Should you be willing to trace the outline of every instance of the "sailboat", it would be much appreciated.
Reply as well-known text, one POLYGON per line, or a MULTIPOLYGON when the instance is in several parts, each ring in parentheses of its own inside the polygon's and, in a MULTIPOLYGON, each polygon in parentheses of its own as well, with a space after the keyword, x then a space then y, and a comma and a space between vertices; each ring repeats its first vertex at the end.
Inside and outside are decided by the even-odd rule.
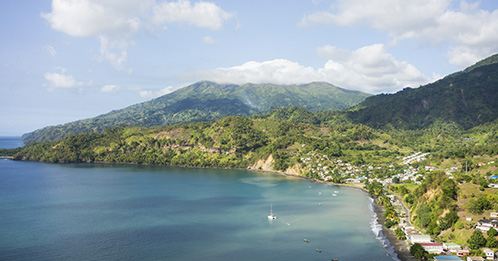
POLYGON ((271 207, 271 212, 269 216, 268 214, 268 219, 271 220, 272 220, 276 219, 276 215, 274 213, 273 215, 272 208, 272 204, 271 207))

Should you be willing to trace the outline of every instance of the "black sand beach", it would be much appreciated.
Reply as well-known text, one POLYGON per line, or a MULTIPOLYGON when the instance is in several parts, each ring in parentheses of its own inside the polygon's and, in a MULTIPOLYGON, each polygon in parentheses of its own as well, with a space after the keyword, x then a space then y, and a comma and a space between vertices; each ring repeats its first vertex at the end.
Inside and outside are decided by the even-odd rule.
POLYGON ((409 247, 407 242, 402 240, 398 240, 394 233, 394 231, 389 229, 384 225, 385 221, 383 217, 383 215, 385 211, 383 207, 375 203, 374 204, 374 210, 377 215, 379 224, 382 224, 382 230, 385 237, 390 241, 390 245, 393 246, 395 253, 397 253, 398 258, 402 261, 411 260, 415 260, 415 259, 410 253, 409 247))

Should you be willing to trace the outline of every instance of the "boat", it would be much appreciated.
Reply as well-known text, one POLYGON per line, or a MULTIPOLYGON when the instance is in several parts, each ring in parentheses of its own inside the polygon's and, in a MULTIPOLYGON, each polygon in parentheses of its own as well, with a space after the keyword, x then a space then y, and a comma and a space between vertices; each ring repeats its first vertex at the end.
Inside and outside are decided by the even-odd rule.
POLYGON ((318 249, 315 249, 316 252, 321 253, 322 253, 322 250, 318 249))
POLYGON ((311 242, 307 239, 304 239, 304 242, 309 243, 311 242))
POLYGON ((332 193, 332 196, 336 196, 338 195, 334 193, 333 195, 332 193))
POLYGON ((268 214, 268 219, 271 220, 272 220, 276 219, 276 215, 274 213, 273 215, 272 208, 272 204, 271 207, 271 212, 269 216, 268 214))

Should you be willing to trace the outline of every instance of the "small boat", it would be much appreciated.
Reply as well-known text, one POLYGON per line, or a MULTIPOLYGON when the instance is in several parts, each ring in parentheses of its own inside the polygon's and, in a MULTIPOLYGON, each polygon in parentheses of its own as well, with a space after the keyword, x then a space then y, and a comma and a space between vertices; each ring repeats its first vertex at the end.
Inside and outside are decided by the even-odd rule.
POLYGON ((339 193, 339 191, 334 191, 334 193, 339 193))
POLYGON ((304 242, 309 243, 311 242, 307 239, 304 239, 304 242))
POLYGON ((332 196, 336 196, 338 195, 334 193, 333 195, 332 193, 332 196))
POLYGON ((315 249, 316 252, 321 253, 323 252, 319 249, 315 249))
POLYGON ((269 216, 268 217, 269 220, 273 220, 276 219, 276 215, 274 213, 273 215, 272 208, 272 204, 271 206, 271 212, 269 216))

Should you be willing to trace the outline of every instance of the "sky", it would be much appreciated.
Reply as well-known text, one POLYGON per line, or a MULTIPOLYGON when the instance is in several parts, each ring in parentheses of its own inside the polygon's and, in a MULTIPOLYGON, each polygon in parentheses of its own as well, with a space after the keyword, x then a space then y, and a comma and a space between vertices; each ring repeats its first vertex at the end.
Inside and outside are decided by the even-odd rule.
POLYGON ((0 136, 17 136, 47 126, 56 125, 92 117, 152 99, 202 80, 233 84, 255 83, 300 84, 318 81, 328 82, 342 88, 375 94, 396 92, 406 87, 416 88, 458 71, 498 52, 498 2, 494 0, 469 0, 463 1, 441 0, 280 0, 222 0, 204 1, 172 0, 20 0, 0 2, 0 136))

